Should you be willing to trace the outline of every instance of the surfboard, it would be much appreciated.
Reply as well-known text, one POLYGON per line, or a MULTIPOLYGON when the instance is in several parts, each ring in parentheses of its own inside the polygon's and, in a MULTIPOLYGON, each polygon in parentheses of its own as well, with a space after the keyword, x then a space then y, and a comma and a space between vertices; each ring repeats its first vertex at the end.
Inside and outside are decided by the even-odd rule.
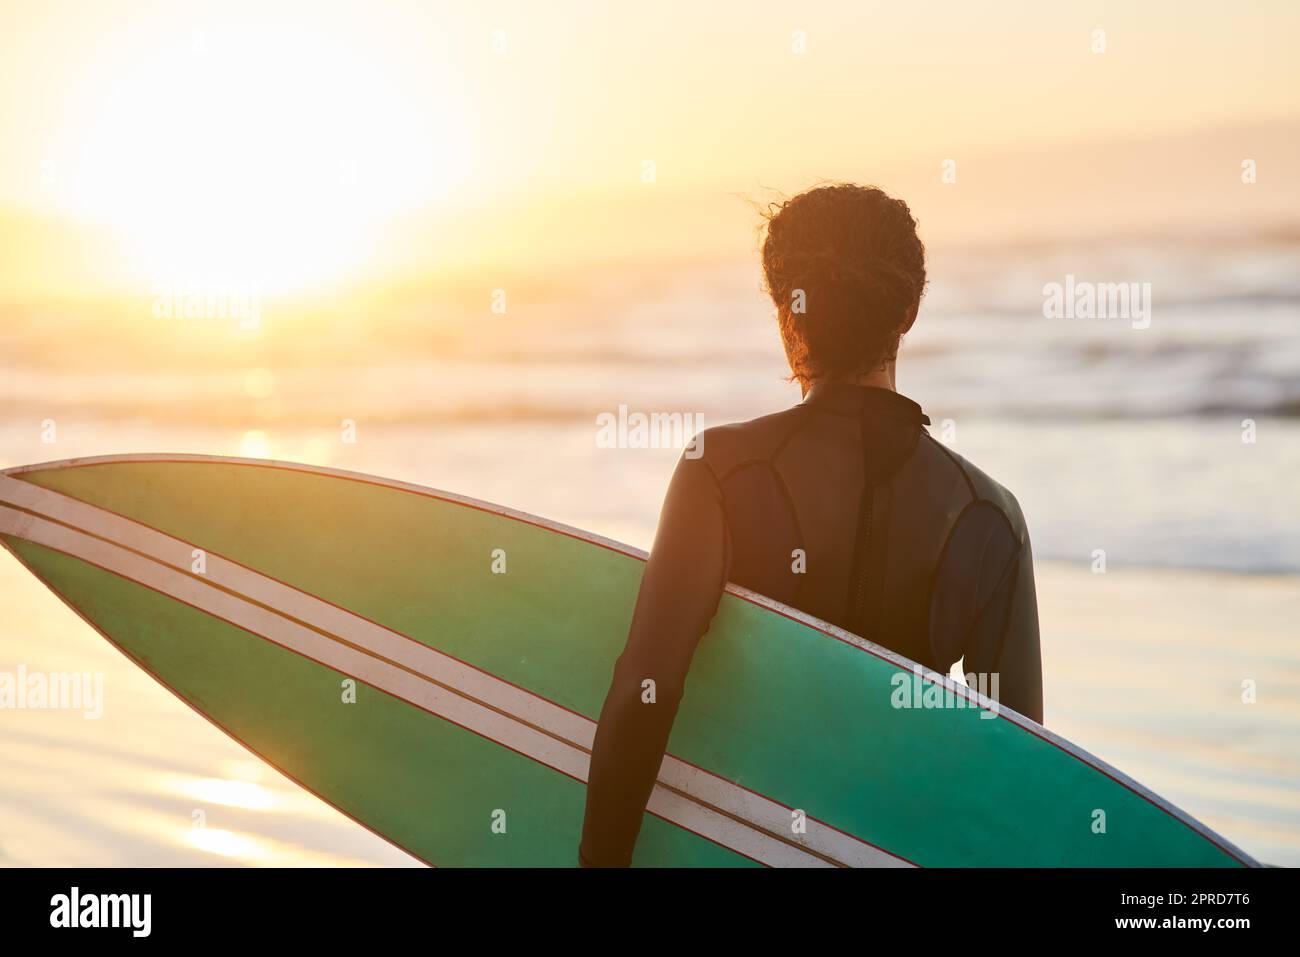
MULTIPOLYGON (((442 491, 346 471, 271 461, 185 455, 128 455, 59 461, 0 472, 0 542, 104 638, 216 726, 311 792, 424 862, 441 866, 574 866, 595 722, 628 628, 645 556, 634 548, 522 512, 442 491)), ((698 651, 633 861, 644 866, 1257 866, 1249 855, 1125 775, 1036 723, 882 648, 745 589, 730 585, 698 651)))

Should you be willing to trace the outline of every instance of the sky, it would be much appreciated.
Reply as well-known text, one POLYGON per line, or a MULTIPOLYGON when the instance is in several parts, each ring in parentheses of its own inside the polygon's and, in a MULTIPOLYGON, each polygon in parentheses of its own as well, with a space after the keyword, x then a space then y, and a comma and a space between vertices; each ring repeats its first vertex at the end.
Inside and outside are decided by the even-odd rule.
POLYGON ((754 206, 825 179, 871 181, 910 195, 939 238, 1238 220, 1240 211, 1286 219, 1300 210, 1297 171, 1300 5, 1286 2, 718 3, 146 2, 135 0, 1 2, 0 12, 0 246, 23 261, 0 275, 0 292, 78 280, 140 282, 159 275, 201 271, 304 289, 361 275, 464 269, 495 259, 733 255, 753 251, 754 206), (1238 167, 1245 157, 1260 160, 1262 189, 1243 194, 1238 167), (1108 169, 1106 219, 1096 223, 1098 169, 1108 169), (939 182, 944 162, 955 163, 956 183, 939 182))
MULTIPOLYGON (((675 449, 611 459, 591 442, 592 414, 616 408, 707 410, 712 424, 796 401, 756 271, 761 208, 824 179, 876 183, 909 201, 933 258, 922 323, 903 353, 900 387, 922 400, 941 428, 961 420, 959 451, 990 467, 1020 495, 1043 557, 1064 559, 1040 590, 1056 726, 1276 863, 1299 861, 1293 695, 1262 695, 1259 717, 1236 706, 1235 674, 1269 660, 1295 670, 1293 580, 1137 572, 1143 561, 1271 568, 1296 538, 1276 513, 1296 474, 1295 262, 1300 220, 1300 3, 1295 0, 654 0, 200 0, 0 0, 0 466, 109 452, 190 451, 317 462, 449 488, 648 545, 675 449), (1043 276, 1154 280, 1162 313, 1153 327, 1040 321, 1043 276), (259 318, 155 313, 157 289, 234 290, 259 318), (1099 578, 1085 568, 1099 535, 1123 573, 1099 578), (1180 643, 1187 650, 1151 692, 1148 662, 1180 643), (1244 445, 1239 423, 1260 419, 1260 443, 1244 445), (360 423, 361 443, 340 439, 340 422, 360 423), (509 316, 491 311, 497 290, 509 290, 509 316)), ((294 864, 307 845, 361 857, 366 847, 278 791, 177 704, 126 686, 117 723, 0 739, 0 762, 15 769, 0 858, 193 863, 211 853, 294 864), (195 801, 213 805, 213 826, 197 846, 189 815, 195 801)), ((0 574, 0 605, 24 608, 5 637, 30 663, 92 653, 70 639, 99 642, 26 575, 0 574)), ((146 679, 104 645, 105 667, 146 679)))

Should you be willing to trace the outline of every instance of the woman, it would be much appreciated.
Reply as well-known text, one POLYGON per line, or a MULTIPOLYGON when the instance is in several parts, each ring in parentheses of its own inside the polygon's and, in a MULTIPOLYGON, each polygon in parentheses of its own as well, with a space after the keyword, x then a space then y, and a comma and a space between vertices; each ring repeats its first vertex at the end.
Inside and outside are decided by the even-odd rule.
POLYGON ((1030 545, 1022 513, 1010 492, 929 436, 921 407, 895 391, 895 359, 899 342, 916 318, 926 279, 924 249, 908 206, 875 188, 843 184, 814 188, 777 207, 770 218, 761 258, 790 368, 805 393, 801 405, 750 421, 707 429, 693 455, 681 457, 669 487, 626 644, 602 710, 593 748, 580 861, 587 866, 627 866, 661 762, 695 648, 708 629, 727 581, 732 581, 846 629, 944 674, 962 658, 964 672, 997 677, 987 684, 1003 705, 1042 721, 1041 663, 1030 545), (653 702, 643 701, 643 681, 654 681, 653 702))

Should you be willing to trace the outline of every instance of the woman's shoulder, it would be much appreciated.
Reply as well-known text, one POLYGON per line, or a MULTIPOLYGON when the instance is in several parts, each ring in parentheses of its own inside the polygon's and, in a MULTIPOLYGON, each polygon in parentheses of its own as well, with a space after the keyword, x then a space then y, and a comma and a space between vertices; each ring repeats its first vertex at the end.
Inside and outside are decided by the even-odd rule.
POLYGON ((743 464, 769 462, 799 426, 808 410, 797 406, 747 420, 716 425, 706 428, 697 434, 687 449, 688 456, 694 451, 695 458, 703 457, 717 475, 722 476, 743 464))
POLYGON ((939 466, 952 468, 965 484, 972 501, 992 506, 1000 511, 1020 539, 1026 535, 1026 523, 1022 509, 1014 494, 1005 486, 966 458, 926 432, 921 443, 937 460, 948 464, 939 466))

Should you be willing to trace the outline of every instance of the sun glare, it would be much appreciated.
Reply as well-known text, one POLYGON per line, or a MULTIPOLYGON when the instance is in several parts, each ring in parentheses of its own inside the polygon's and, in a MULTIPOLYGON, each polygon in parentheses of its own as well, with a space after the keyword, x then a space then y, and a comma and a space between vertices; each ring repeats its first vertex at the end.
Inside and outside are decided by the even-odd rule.
POLYGON ((199 849, 222 857, 233 858, 249 861, 264 859, 268 856, 268 851, 263 844, 247 836, 223 829, 193 828, 185 833, 190 844, 199 849))
POLYGON ((185 789, 188 793, 199 800, 227 806, 253 810, 265 810, 274 806, 275 798, 271 791, 259 784, 248 781, 209 778, 189 782, 185 789))
POLYGON ((396 215, 433 206, 455 190, 467 171, 465 128, 449 95, 441 115, 429 110, 430 92, 347 36, 258 23, 235 27, 223 21, 222 27, 166 33, 141 51, 139 43, 115 66, 115 82, 88 90, 79 108, 82 122, 63 162, 69 169, 63 210, 83 220, 110 224, 126 246, 135 269, 148 281, 239 282, 267 291, 294 290, 366 272, 382 224, 396 215))
POLYGON ((240 440, 238 454, 242 457, 258 459, 263 459, 270 457, 271 444, 270 439, 266 432, 259 430, 249 430, 243 434, 240 440))

